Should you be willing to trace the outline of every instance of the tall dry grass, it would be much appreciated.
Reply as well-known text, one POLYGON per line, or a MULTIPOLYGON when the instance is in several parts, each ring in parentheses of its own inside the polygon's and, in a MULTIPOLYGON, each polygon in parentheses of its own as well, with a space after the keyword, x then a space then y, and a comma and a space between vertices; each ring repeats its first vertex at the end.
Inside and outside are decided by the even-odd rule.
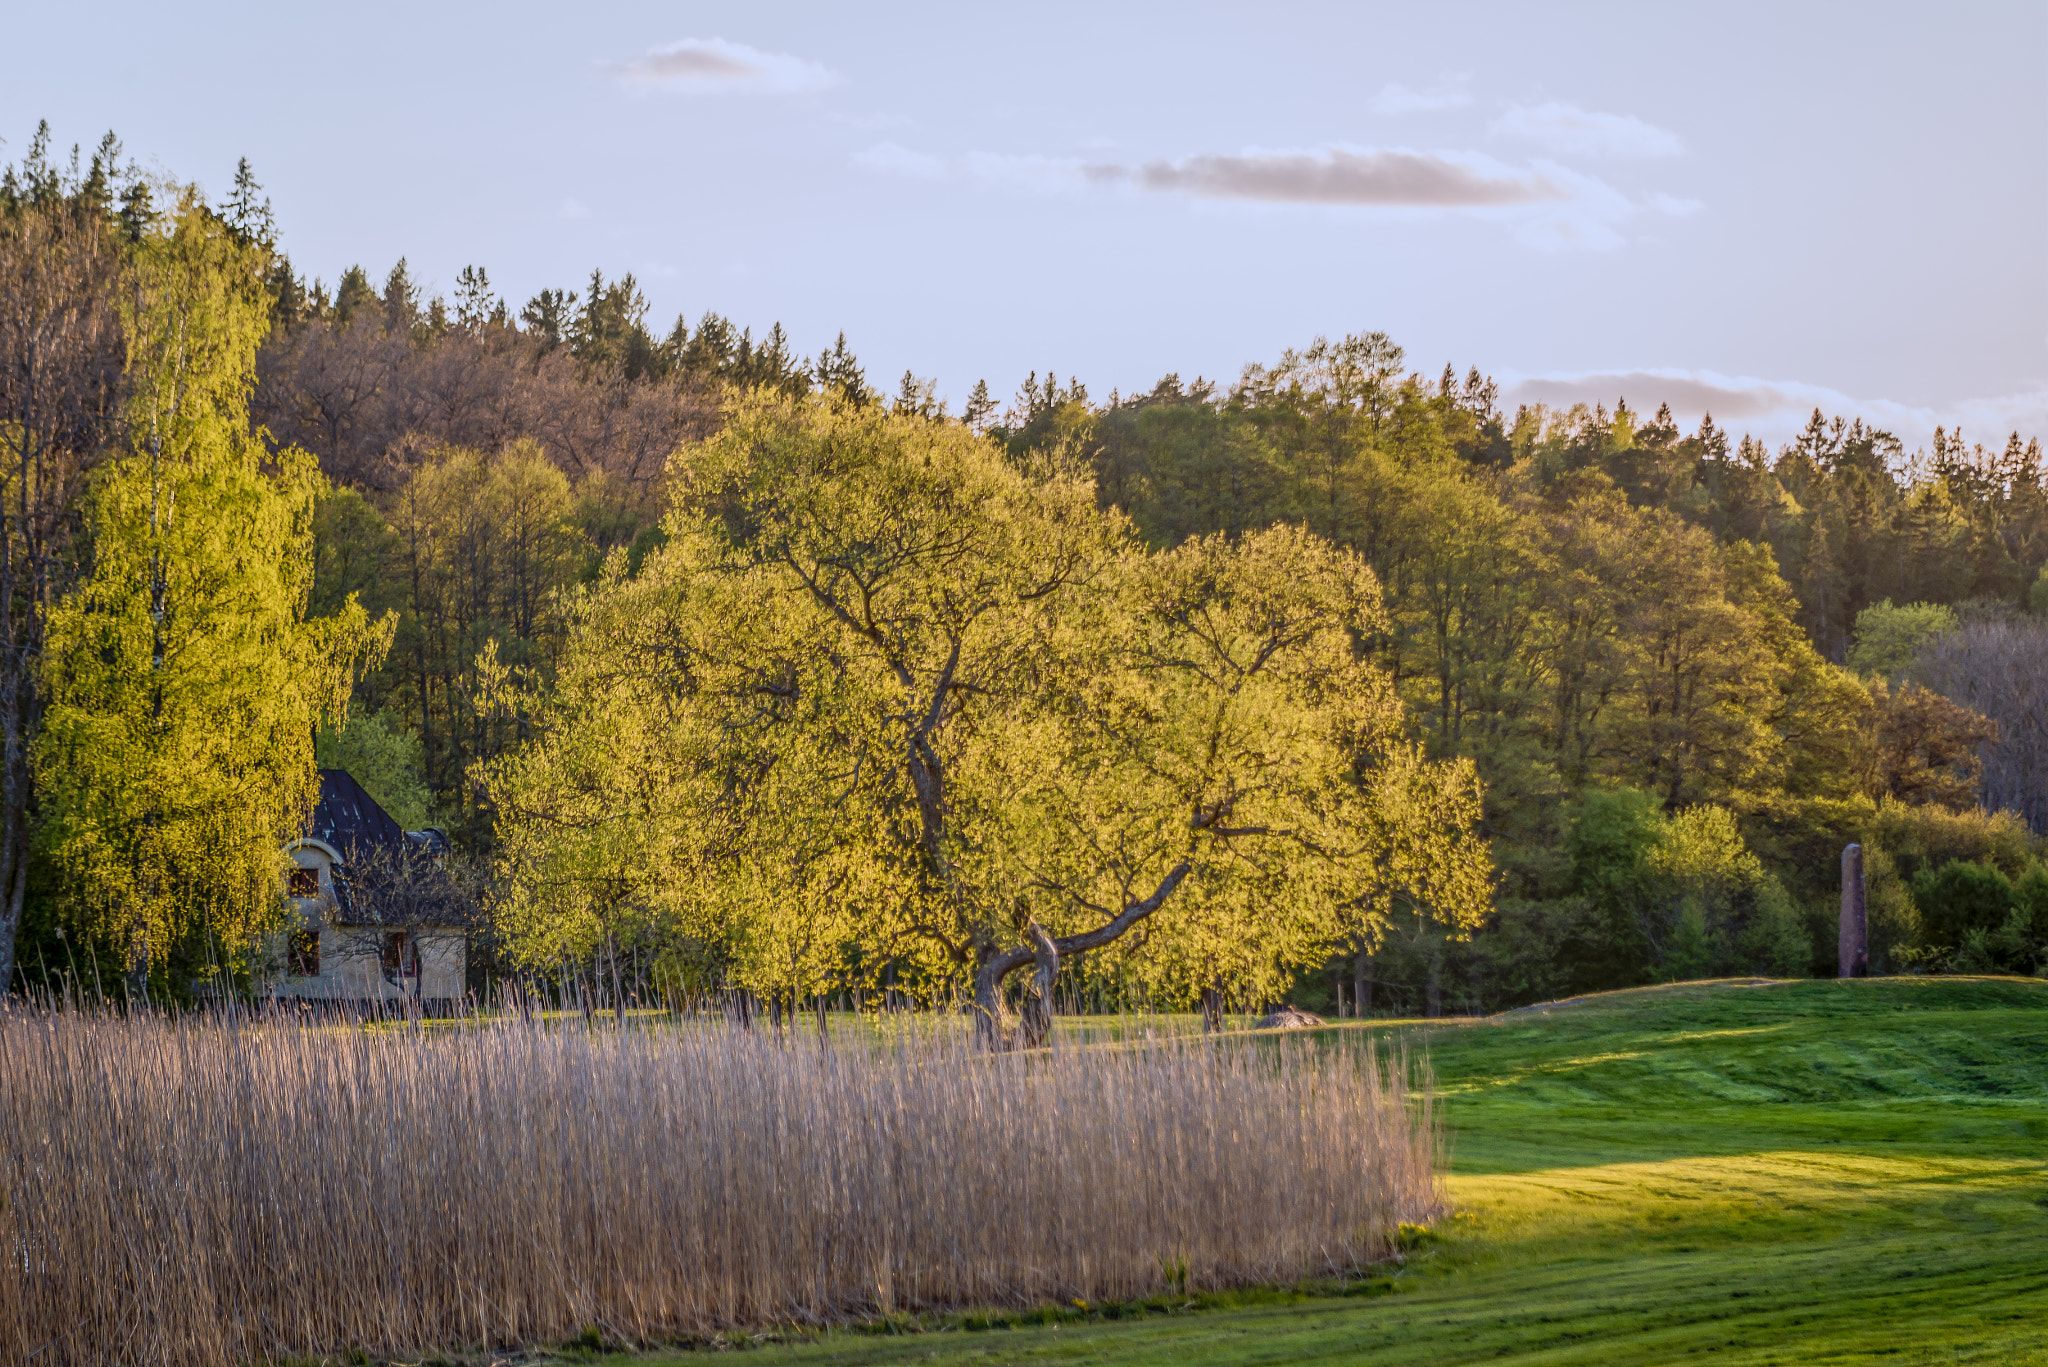
POLYGON ((1398 1221, 1430 1219, 1440 1200, 1429 1110, 1374 1053, 1263 1039, 980 1055, 958 1031, 924 1031, 856 1044, 699 1024, 625 1030, 498 1021, 426 1030, 0 1009, 0 1361, 217 1365, 360 1348, 373 1354, 558 1340, 590 1327, 637 1342, 765 1323, 825 1322, 906 1308, 1134 1298, 1183 1276, 1195 1287, 1323 1274, 1382 1254, 1398 1221))

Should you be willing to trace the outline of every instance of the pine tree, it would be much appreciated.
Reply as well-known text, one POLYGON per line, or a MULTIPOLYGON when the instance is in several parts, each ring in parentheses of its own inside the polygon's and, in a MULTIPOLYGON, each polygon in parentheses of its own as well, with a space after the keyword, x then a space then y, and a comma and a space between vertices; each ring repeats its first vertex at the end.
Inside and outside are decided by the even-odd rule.
POLYGON ((274 215, 268 199, 256 200, 262 188, 255 179, 248 159, 244 157, 239 160, 231 196, 221 209, 221 215, 240 243, 270 249, 276 238, 274 215))
POLYGON ((985 432, 996 416, 997 406, 990 393, 985 379, 978 379, 962 412, 962 422, 977 433, 985 432))
POLYGON ((525 329, 541 338, 544 352, 560 346, 569 332, 578 298, 576 293, 544 288, 529 300, 521 310, 520 319, 525 329))
POLYGON ((492 290, 487 271, 481 266, 467 265, 458 273, 455 318, 456 325, 466 331, 479 331, 503 312, 503 305, 492 290))
POLYGON ((381 296, 387 328, 401 328, 410 330, 418 320, 420 311, 418 289, 410 277, 407 259, 402 256, 388 274, 381 296))
POLYGON ((266 286, 272 299, 270 314, 273 329, 288 329, 297 325, 308 313, 308 296, 304 281, 294 274, 289 256, 281 254, 274 258, 266 275, 266 286))
POLYGON ((843 331, 838 334, 833 348, 821 353, 812 371, 819 388, 827 393, 836 395, 853 407, 865 407, 877 397, 866 385, 864 371, 848 347, 843 331))
POLYGON ((378 304, 378 296, 370 284, 366 273, 360 265, 352 265, 343 274, 337 286, 333 307, 335 322, 342 327, 348 326, 357 310, 367 305, 378 304))
MULTIPOLYGON (((729 321, 715 312, 708 311, 702 316, 694 334, 689 336, 680 353, 680 367, 689 374, 707 378, 724 377, 733 365, 736 342, 735 330, 729 321)), ((677 328, 681 330, 682 324, 679 318, 677 328)))

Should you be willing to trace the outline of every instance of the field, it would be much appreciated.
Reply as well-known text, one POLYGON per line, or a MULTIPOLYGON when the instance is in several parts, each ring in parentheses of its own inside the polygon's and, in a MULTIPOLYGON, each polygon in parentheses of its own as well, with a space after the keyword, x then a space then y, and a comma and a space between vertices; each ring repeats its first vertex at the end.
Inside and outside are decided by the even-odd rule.
MULTIPOLYGON (((761 1345, 748 1360, 792 1364, 1266 1364, 1920 1363, 2048 1363, 2048 983, 1998 979, 1883 979, 1854 982, 1733 982, 1635 990, 1482 1021, 1333 1027, 1326 1035, 1368 1029, 1428 1048, 1454 1135, 1451 1190, 1458 1212, 1388 1277, 1359 1284, 1194 1299, 1183 1308, 1156 1303, 1111 1320, 1100 1307, 1035 1317, 954 1317, 761 1345)), ((673 1367, 697 1355, 654 1355, 642 1361, 673 1367)))

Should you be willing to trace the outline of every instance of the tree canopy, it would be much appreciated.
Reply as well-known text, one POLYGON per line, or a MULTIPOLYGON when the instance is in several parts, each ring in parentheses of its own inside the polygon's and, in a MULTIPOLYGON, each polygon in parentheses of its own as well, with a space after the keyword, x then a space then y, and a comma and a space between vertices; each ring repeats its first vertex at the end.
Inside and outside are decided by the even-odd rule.
POLYGON ((46 714, 37 750, 46 842, 79 907, 123 941, 136 988, 145 988, 152 961, 196 928, 209 933, 224 955, 238 959, 280 915, 281 845, 298 831, 316 795, 311 738, 322 717, 343 715, 358 661, 380 655, 388 639, 353 601, 334 617, 310 622, 305 615, 313 568, 312 507, 321 476, 303 452, 270 460, 248 427, 247 403, 268 306, 261 283, 262 257, 201 206, 188 202, 139 242, 120 303, 127 348, 127 447, 106 465, 87 502, 90 573, 49 615, 46 714))
POLYGON ((618 559, 577 612, 551 694, 532 699, 537 740, 486 771, 498 815, 515 950, 534 963, 651 933, 681 959, 761 992, 808 995, 850 979, 970 993, 992 1025, 1006 1020, 1003 980, 1029 965, 1042 1003, 1063 960, 1178 1002, 1217 990, 1248 1000, 1276 993, 1294 970, 1349 935, 1376 935, 1396 901, 1424 904, 1451 927, 1476 924, 1487 899, 1486 852, 1470 831, 1479 796, 1470 764, 1426 761, 1405 738, 1400 698, 1362 645, 1383 623, 1377 580, 1361 560, 1294 526, 1149 551, 1058 453, 1020 463, 963 427, 836 400, 739 399, 718 437, 678 453, 668 542, 630 579, 618 559))

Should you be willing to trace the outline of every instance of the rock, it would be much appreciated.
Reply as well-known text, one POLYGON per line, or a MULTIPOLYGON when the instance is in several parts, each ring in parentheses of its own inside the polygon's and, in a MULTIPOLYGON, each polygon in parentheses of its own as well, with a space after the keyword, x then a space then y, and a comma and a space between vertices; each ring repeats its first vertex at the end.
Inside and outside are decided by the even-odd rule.
POLYGON ((1286 1030, 1321 1027, 1326 1023, 1321 1018, 1291 1005, 1283 1004, 1258 1021, 1255 1029, 1282 1029, 1286 1030))

